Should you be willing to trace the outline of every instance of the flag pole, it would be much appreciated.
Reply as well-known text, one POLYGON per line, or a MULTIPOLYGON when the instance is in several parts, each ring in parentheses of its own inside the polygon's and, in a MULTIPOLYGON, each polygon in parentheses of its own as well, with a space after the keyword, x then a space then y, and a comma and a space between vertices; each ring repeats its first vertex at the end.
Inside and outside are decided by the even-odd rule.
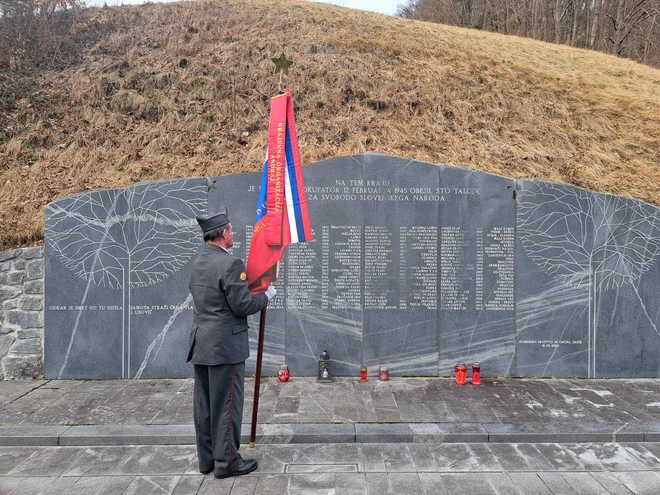
POLYGON ((267 308, 264 308, 261 312, 260 319, 257 356, 256 365, 256 372, 254 390, 254 396, 251 427, 249 448, 255 448, 256 431, 258 411, 261 373, 265 331, 266 315, 267 308))
MULTIPOLYGON (((259 399, 263 352, 265 335, 266 309, 261 310, 260 320, 258 346, 256 364, 256 370, 252 418, 249 447, 254 448, 255 446, 257 420, 258 414, 259 399)), ((292 61, 286 59, 283 51, 278 58, 270 58, 275 65, 276 69, 279 73, 279 79, 278 88, 281 94, 282 78, 283 73, 288 74, 288 69, 293 65, 292 61)), ((279 262, 277 267, 279 270, 279 262)))
MULTIPOLYGON (((253 404, 252 419, 249 444, 250 448, 254 448, 255 446, 259 399, 263 352, 265 337, 266 313, 267 308, 265 308, 261 311, 260 318, 257 355, 254 397, 253 404)), ((275 281, 279 276, 279 261, 276 266, 275 281)))

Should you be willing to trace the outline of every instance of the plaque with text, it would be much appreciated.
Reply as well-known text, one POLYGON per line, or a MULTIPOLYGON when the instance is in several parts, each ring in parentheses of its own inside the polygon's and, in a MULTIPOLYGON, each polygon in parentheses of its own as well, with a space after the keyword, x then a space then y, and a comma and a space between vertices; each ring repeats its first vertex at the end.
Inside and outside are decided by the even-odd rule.
POLYGON ((326 349, 332 358, 332 374, 356 377, 362 363, 362 285, 363 231, 364 221, 363 202, 355 189, 363 179, 362 157, 344 157, 330 160, 304 168, 309 212, 314 240, 289 250, 286 257, 289 286, 295 287, 294 297, 287 297, 286 324, 286 359, 293 374, 312 376, 316 374, 318 357, 326 349))
MULTIPOLYGON (((660 375, 660 313, 657 309, 657 282, 660 278, 660 210, 649 203, 540 180, 513 179, 474 170, 372 153, 331 159, 302 168, 314 241, 287 246, 279 268, 276 297, 268 304, 262 374, 274 376, 282 363, 288 364, 293 376, 315 376, 320 353, 329 351, 333 375, 358 377, 362 364, 375 376, 379 365, 388 366, 393 376, 453 376, 456 362, 480 362, 482 376, 654 377, 660 375)), ((233 254, 246 261, 250 247, 262 173, 246 173, 213 178, 216 187, 208 189, 204 178, 144 182, 125 189, 90 191, 53 202, 45 208, 45 375, 47 379, 192 377, 192 367, 186 363, 193 303, 188 288, 191 264, 204 242, 195 216, 213 214, 226 205, 234 232, 233 254)), ((255 373, 259 315, 248 317, 251 355, 247 362, 247 374, 255 373)))
POLYGON ((440 167, 434 164, 416 163, 411 160, 374 154, 365 156, 364 167, 364 179, 354 191, 362 195, 364 204, 363 284, 364 288, 363 360, 373 374, 377 374, 378 365, 387 365, 391 375, 438 375, 438 311, 438 271, 437 258, 440 167))
POLYGON ((131 289, 129 293, 127 326, 130 330, 129 347, 126 351, 126 376, 133 378, 187 377, 191 375, 191 367, 185 360, 189 344, 189 334, 192 322, 192 300, 188 287, 192 262, 203 243, 203 239, 194 216, 205 214, 207 205, 207 192, 202 179, 185 179, 173 181, 161 181, 138 184, 128 189, 129 209, 135 219, 124 226, 125 238, 132 247, 130 254, 131 289))
POLYGON ((593 226, 587 216, 579 213, 589 211, 589 200, 591 193, 568 186, 542 181, 519 180, 517 195, 517 238, 517 374, 525 376, 588 376, 590 320, 589 255, 585 248, 593 242, 593 226))
POLYGON ((443 200, 440 204, 439 247, 440 290, 439 301, 440 335, 440 374, 451 375, 457 362, 462 361, 469 364, 480 361, 482 373, 489 375, 509 375, 514 365, 515 338, 514 262, 515 258, 515 202, 513 198, 513 180, 492 174, 474 173, 472 169, 442 166, 440 176, 440 184, 443 200))
MULTIPOLYGON (((250 247, 259 194, 260 174, 251 173, 220 177, 214 177, 216 187, 209 192, 209 214, 217 213, 223 206, 227 208, 234 234, 234 244, 230 252, 246 263, 250 247)), ((278 279, 274 284, 278 294, 268 303, 262 366, 262 375, 276 375, 280 365, 285 362, 284 341, 285 318, 284 303, 286 296, 286 271, 283 267, 284 262, 281 262, 278 279)), ((256 368, 260 312, 248 317, 249 330, 250 356, 246 363, 246 375, 255 374, 256 368)))
POLYGON ((46 210, 47 245, 46 292, 45 373, 48 378, 125 378, 187 376, 185 361, 190 323, 188 303, 188 266, 202 242, 194 216, 206 209, 206 193, 201 179, 183 179, 141 183, 126 189, 92 191, 51 203, 46 210))

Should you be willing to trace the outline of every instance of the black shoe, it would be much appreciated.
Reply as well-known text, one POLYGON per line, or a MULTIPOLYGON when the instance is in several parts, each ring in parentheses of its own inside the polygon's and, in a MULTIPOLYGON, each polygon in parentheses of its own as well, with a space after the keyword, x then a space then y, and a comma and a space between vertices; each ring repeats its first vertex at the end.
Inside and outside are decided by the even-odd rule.
POLYGON ((220 479, 236 476, 244 475, 252 472, 257 469, 258 465, 257 461, 253 459, 247 459, 243 460, 242 464, 229 473, 221 474, 214 473, 215 478, 220 479))
POLYGON ((213 472, 214 468, 212 466, 210 469, 204 470, 200 469, 200 473, 204 475, 207 475, 213 472))

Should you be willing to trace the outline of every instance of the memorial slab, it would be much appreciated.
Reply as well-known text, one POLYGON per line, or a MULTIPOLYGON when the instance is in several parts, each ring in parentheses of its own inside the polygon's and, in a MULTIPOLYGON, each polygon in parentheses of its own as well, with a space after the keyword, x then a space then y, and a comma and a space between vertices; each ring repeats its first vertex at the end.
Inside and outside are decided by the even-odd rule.
POLYGON ((363 306, 363 362, 374 376, 378 373, 378 365, 388 365, 390 375, 438 375, 438 215, 441 197, 439 189, 440 167, 434 164, 416 163, 411 160, 381 155, 366 155, 364 161, 364 178, 354 190, 362 199, 364 206, 363 283, 364 289, 363 306))
MULTIPOLYGON (((259 194, 260 174, 248 173, 213 178, 214 186, 209 192, 209 215, 219 212, 222 207, 227 207, 234 234, 234 244, 229 252, 246 262, 249 253, 259 194)), ((286 276, 286 260, 280 262, 278 278, 274 285, 278 292, 268 304, 262 368, 262 375, 276 375, 281 364, 285 363, 284 341, 285 335, 285 317, 284 304, 287 293, 286 276)), ((255 374, 260 313, 248 317, 249 330, 250 356, 246 363, 246 375, 255 374)))
POLYGON ((660 371, 657 353, 643 358, 644 350, 660 344, 658 328, 659 315, 648 311, 658 274, 657 260, 660 244, 658 209, 651 205, 628 198, 591 192, 565 185, 542 181, 521 180, 518 193, 517 314, 517 356, 518 374, 524 376, 636 377, 657 376, 660 371))
MULTIPOLYGON (((362 304, 363 282, 362 268, 363 260, 364 203, 356 189, 363 180, 363 156, 333 159, 304 168, 308 207, 315 241, 302 249, 313 250, 313 267, 309 276, 309 286, 305 295, 300 290, 295 299, 287 300, 286 323, 286 359, 294 375, 314 376, 317 372, 317 361, 324 350, 328 350, 332 360, 332 375, 357 376, 363 361, 362 337, 363 331, 363 311, 362 304)), ((286 257, 291 267, 302 265, 295 251, 286 257)))
POLYGON ((102 378, 181 377, 190 375, 189 366, 175 357, 187 344, 191 319, 187 283, 190 263, 202 242, 194 217, 206 210, 206 193, 202 179, 183 179, 143 183, 124 189, 92 191, 51 203, 46 209, 46 288, 45 375, 50 378, 102 378))
POLYGON ((440 204, 440 241, 438 265, 440 269, 440 299, 439 315, 440 375, 452 375, 457 362, 480 362, 485 376, 509 376, 513 370, 515 343, 515 299, 514 295, 515 277, 514 265, 515 247, 515 202, 513 198, 514 180, 465 168, 442 166, 440 174, 440 184, 443 200, 440 204))
MULTIPOLYGON (((315 376, 321 352, 329 351, 333 376, 358 376, 364 364, 372 377, 383 364, 393 376, 452 376, 457 362, 481 362, 481 376, 652 377, 660 375, 660 315, 654 304, 660 272, 660 209, 647 203, 540 180, 513 179, 470 169, 372 153, 331 159, 303 167, 313 241, 287 246, 275 285, 279 293, 268 306, 262 375, 275 375, 282 363, 287 363, 293 376, 315 376)), ((191 263, 203 243, 195 217, 227 207, 235 235, 232 253, 244 260, 248 258, 262 173, 245 173, 220 177, 183 179, 141 183, 125 189, 91 191, 53 202, 46 207, 45 322, 45 377, 50 378, 139 378, 192 376, 191 367, 185 363, 193 305, 188 286, 191 263)), ((246 373, 255 373, 259 314, 248 317, 251 354, 246 373)), ((338 417, 351 418, 360 414, 358 408, 346 408, 338 417)))

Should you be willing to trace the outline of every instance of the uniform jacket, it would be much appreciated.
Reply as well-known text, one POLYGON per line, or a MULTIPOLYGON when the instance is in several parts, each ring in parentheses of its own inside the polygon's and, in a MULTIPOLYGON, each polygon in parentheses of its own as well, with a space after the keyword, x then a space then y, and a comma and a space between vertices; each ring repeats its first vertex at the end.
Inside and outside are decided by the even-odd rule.
POLYGON ((246 360, 249 356, 249 349, 247 316, 258 312, 267 306, 268 299, 265 294, 254 295, 249 291, 243 262, 218 246, 207 243, 194 262, 189 288, 193 298, 193 323, 190 336, 190 344, 187 361, 193 364, 214 366, 224 364, 235 364, 246 360))

